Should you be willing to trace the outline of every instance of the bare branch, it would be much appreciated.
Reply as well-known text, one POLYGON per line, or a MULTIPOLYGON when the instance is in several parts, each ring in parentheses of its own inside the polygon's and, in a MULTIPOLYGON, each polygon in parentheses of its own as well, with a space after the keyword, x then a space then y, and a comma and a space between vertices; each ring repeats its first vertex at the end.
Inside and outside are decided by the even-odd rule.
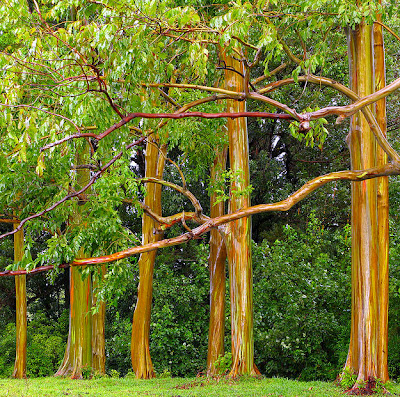
POLYGON ((167 181, 152 177, 147 177, 139 179, 140 182, 147 183, 154 183, 163 185, 163 186, 171 188, 179 192, 190 200, 196 211, 196 216, 200 218, 202 217, 202 208, 200 203, 196 197, 187 189, 186 188, 167 181))

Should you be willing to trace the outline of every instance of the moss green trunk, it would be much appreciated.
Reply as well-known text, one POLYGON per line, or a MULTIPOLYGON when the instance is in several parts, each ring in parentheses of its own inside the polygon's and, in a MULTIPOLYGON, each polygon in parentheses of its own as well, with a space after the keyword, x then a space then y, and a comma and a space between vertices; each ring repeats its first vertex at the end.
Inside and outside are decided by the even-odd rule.
MULTIPOLYGON (((226 246, 229 266, 231 311, 232 365, 230 376, 243 375, 252 375, 258 373, 254 363, 253 311, 252 259, 251 254, 251 218, 247 217, 230 223, 226 228, 226 246)), ((250 195, 242 193, 249 185, 249 156, 247 122, 246 118, 229 119, 227 123, 229 140, 229 157, 230 167, 235 176, 231 183, 231 195, 228 208, 231 213, 250 206, 250 195)), ((227 67, 225 71, 225 83, 228 90, 239 92, 244 92, 243 67, 241 63, 232 57, 225 55, 224 60, 227 67)), ((227 100, 227 112, 241 112, 246 110, 245 101, 227 100)))
MULTIPOLYGON (((137 378, 142 379, 147 379, 155 376, 150 354, 149 343, 150 324, 152 301, 153 275, 156 252, 155 250, 141 254, 139 261, 139 279, 138 296, 132 323, 131 354, 132 368, 137 378)), ((160 152, 158 145, 158 139, 152 135, 148 140, 146 147, 145 164, 146 169, 145 172, 146 177, 155 177, 162 178, 164 168, 165 158, 160 152)), ((161 185, 150 183, 146 185, 146 191, 145 204, 156 213, 161 215, 161 185)), ((157 241, 161 239, 162 235, 153 233, 157 226, 156 222, 144 213, 142 221, 142 243, 145 244, 157 241)))
MULTIPOLYGON (((15 276, 16 300, 16 356, 13 374, 13 378, 26 378, 26 359, 27 337, 27 310, 26 287, 26 275, 15 276)), ((23 229, 14 234, 14 260, 17 262, 21 260, 23 256, 24 238, 23 229)), ((14 224, 15 229, 19 224, 14 224)))
MULTIPOLYGON (((388 381, 387 360, 387 326, 388 304, 388 191, 387 178, 379 178, 352 183, 352 319, 350 344, 346 367, 357 374, 359 382, 367 382, 367 388, 370 381, 377 378, 388 381)), ((349 32, 349 56, 351 79, 351 88, 360 96, 365 96, 382 87, 384 83, 384 58, 382 32, 362 22, 355 30, 349 32)), ((354 170, 366 169, 385 163, 386 157, 378 146, 366 120, 362 114, 359 112, 352 117, 349 138, 352 168, 354 170)), ((378 101, 373 110, 382 129, 386 131, 385 101, 378 101)))

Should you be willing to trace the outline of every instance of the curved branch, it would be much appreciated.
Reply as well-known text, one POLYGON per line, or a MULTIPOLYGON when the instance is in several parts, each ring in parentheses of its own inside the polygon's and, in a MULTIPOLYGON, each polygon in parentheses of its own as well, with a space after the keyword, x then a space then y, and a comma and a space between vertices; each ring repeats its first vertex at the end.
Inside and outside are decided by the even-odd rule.
POLYGON ((283 201, 271 204, 263 204, 243 209, 234 213, 225 215, 208 220, 201 225, 189 232, 179 236, 140 246, 133 247, 110 255, 95 258, 77 259, 70 266, 77 266, 106 263, 125 258, 138 254, 170 246, 178 245, 186 242, 190 240, 199 238, 205 233, 212 229, 241 218, 264 212, 277 211, 287 211, 300 201, 320 187, 330 182, 339 180, 360 181, 377 177, 400 174, 400 164, 396 163, 392 163, 381 166, 372 168, 367 170, 355 171, 343 171, 335 172, 318 177, 308 182, 298 190, 283 201))
MULTIPOLYGON (((356 181, 361 181, 383 176, 396 175, 400 175, 400 164, 395 162, 372 168, 367 170, 355 171, 343 171, 335 172, 318 177, 308 182, 295 192, 284 200, 273 204, 263 204, 245 208, 237 212, 206 220, 203 224, 189 232, 176 237, 134 247, 106 256, 92 258, 78 259, 70 264, 64 264, 57 267, 77 266, 103 264, 126 258, 138 254, 162 248, 181 244, 193 239, 197 239, 210 230, 217 227, 236 220, 263 212, 280 211, 287 211, 318 188, 330 182, 341 180, 356 181)), ((48 270, 54 269, 55 265, 47 265, 35 269, 31 271, 21 270, 0 272, 0 276, 10 276, 26 274, 32 274, 48 270)), ((183 214, 177 214, 172 217, 180 216, 183 214)))
POLYGON ((152 177, 147 177, 139 179, 140 182, 147 183, 154 183, 163 185, 163 186, 171 188, 179 192, 189 199, 194 207, 195 209, 196 216, 201 219, 202 215, 202 208, 200 203, 196 197, 187 189, 186 188, 167 181, 152 177))
MULTIPOLYGON (((383 133, 372 112, 368 107, 365 107, 360 109, 364 115, 378 143, 386 153, 392 160, 400 161, 400 157, 396 150, 392 147, 383 133)), ((359 101, 360 99, 358 95, 354 91, 332 79, 313 75, 307 75, 305 76, 299 76, 297 81, 306 82, 327 86, 336 90, 354 101, 359 101)), ((258 93, 264 93, 272 91, 282 86, 295 83, 293 77, 279 81, 273 82, 258 91, 258 93)))
POLYGON ((310 113, 312 119, 316 119, 327 116, 332 115, 339 115, 338 122, 339 122, 343 119, 352 115, 363 108, 379 100, 384 98, 395 91, 400 87, 400 77, 388 85, 381 89, 371 94, 359 99, 353 103, 348 105, 342 106, 332 106, 321 109, 310 113))
POLYGON ((162 232, 171 227, 175 224, 180 223, 184 220, 191 220, 200 224, 202 224, 206 221, 211 219, 203 214, 200 219, 195 212, 185 212, 185 211, 166 217, 161 216, 157 214, 153 211, 148 206, 143 203, 139 203, 146 214, 155 221, 162 225, 155 231, 158 232, 162 232))

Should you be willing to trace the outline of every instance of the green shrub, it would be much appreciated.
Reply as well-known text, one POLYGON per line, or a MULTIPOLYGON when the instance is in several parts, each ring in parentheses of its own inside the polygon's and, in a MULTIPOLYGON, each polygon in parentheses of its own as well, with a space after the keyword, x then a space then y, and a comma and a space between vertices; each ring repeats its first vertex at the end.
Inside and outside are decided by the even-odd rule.
POLYGON ((231 352, 228 352, 224 354, 226 355, 221 356, 216 360, 214 365, 219 374, 224 374, 230 370, 232 366, 232 356, 231 352))
POLYGON ((4 378, 12 375, 14 367, 14 363, 16 354, 16 327, 14 323, 8 323, 0 336, 0 377, 4 378))
POLYGON ((273 244, 265 242, 253 248, 255 325, 255 351, 256 363, 262 373, 268 376, 283 376, 305 380, 318 379, 334 379, 344 363, 347 348, 346 344, 350 333, 350 242, 349 229, 333 231, 325 230, 317 219, 311 214, 307 229, 303 232, 286 225, 284 232, 284 237, 273 244))

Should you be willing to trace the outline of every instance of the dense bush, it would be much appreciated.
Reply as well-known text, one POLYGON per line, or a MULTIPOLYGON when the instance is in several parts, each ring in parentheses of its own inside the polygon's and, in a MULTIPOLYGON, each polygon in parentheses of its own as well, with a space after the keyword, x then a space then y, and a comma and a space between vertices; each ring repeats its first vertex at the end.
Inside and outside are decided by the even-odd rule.
POLYGON ((254 272, 255 336, 256 362, 261 372, 268 376, 283 376, 300 378, 305 380, 316 379, 334 379, 344 362, 347 352, 347 345, 350 332, 350 239, 349 228, 332 232, 325 229, 312 214, 306 231, 296 231, 288 225, 284 230, 284 238, 270 245, 265 241, 258 246, 254 246, 254 272))
MULTIPOLYGON (((54 375, 59 366, 63 357, 68 329, 68 313, 65 311, 58 321, 52 321, 39 311, 35 313, 32 320, 28 322, 27 335, 27 377, 46 376, 54 375)), ((3 330, 0 336, 0 377, 7 377, 11 376, 14 368, 15 352, 16 328, 14 323, 9 323, 3 330)))

